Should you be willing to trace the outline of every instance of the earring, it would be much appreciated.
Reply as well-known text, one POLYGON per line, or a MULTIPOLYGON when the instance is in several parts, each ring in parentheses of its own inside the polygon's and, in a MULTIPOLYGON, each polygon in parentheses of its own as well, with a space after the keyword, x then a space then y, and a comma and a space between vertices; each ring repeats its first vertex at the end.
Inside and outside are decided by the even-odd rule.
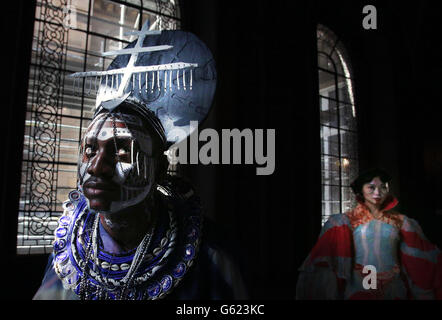
POLYGON ((180 90, 180 86, 179 75, 179 68, 177 71, 177 89, 180 90))
POLYGON ((160 85, 160 81, 159 77, 160 79, 159 71, 158 69, 157 74, 157 83, 158 91, 160 91, 161 90, 160 85))
POLYGON ((136 159, 137 166, 137 170, 138 176, 140 175, 139 164, 139 152, 137 152, 136 159))
POLYGON ((185 75, 185 69, 183 69, 183 89, 186 90, 186 86, 185 75))
POLYGON ((133 158, 134 154, 133 149, 134 144, 134 140, 131 140, 131 165, 133 165, 134 161, 134 156, 133 158))
POLYGON ((138 79, 139 89, 139 93, 141 93, 141 73, 138 73, 138 79))
POLYGON ((192 76, 193 72, 193 69, 190 69, 190 90, 192 90, 193 74, 192 76))
POLYGON ((151 93, 153 93, 155 81, 155 72, 152 72, 152 82, 151 93))
POLYGON ((132 74, 132 90, 130 91, 134 92, 135 88, 135 81, 134 77, 135 79, 135 74, 132 74))
POLYGON ((173 71, 171 70, 170 69, 169 76, 169 91, 172 91, 172 75, 173 71))

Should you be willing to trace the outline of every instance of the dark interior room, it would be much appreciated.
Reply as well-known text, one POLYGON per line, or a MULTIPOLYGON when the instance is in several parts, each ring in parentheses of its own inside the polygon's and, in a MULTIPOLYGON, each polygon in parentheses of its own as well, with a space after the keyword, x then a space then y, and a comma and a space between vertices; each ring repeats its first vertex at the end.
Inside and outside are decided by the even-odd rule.
MULTIPOLYGON (((272 300, 294 300, 298 269, 314 245, 320 233, 323 210, 322 156, 318 64, 318 25, 324 26, 336 35, 338 43, 346 49, 346 58, 351 69, 357 126, 357 161, 359 170, 370 167, 383 167, 393 175, 392 189, 399 200, 399 212, 418 221, 430 241, 442 248, 442 142, 440 130, 441 113, 439 75, 442 70, 440 8, 434 1, 415 1, 405 4, 393 1, 244 1, 180 0, 181 29, 194 33, 210 48, 216 62, 217 84, 213 105, 207 119, 199 129, 212 128, 219 132, 223 129, 275 129, 275 171, 269 175, 256 175, 256 165, 240 164, 180 164, 180 173, 191 181, 200 196, 206 215, 224 230, 226 239, 236 250, 251 299, 272 300), (364 29, 362 22, 366 15, 362 10, 367 3, 377 8, 377 29, 364 29)), ((17 254, 18 211, 22 188, 23 149, 25 141, 31 56, 36 9, 43 1, 12 1, 3 20, 6 75, 3 79, 4 97, 4 155, 1 161, 2 176, 0 233, 3 255, 2 274, 7 277, 7 290, 2 290, 2 298, 30 300, 40 285, 49 254, 17 254)))

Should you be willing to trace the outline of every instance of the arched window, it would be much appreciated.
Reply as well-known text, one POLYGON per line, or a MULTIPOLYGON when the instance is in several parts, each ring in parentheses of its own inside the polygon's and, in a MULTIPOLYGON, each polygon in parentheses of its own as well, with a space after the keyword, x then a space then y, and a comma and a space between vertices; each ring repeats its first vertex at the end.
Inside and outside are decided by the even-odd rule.
POLYGON ((354 197, 349 186, 358 173, 357 130, 356 112, 351 67, 344 47, 335 34, 323 25, 319 25, 317 29, 317 40, 319 84, 321 151, 322 185, 322 223, 324 224, 330 215, 344 212, 351 208, 354 197))
POLYGON ((140 30, 145 21, 149 21, 150 30, 180 29, 180 12, 177 0, 37 0, 28 91, 22 169, 21 187, 18 220, 17 254, 34 254, 51 252, 54 231, 58 217, 63 213, 62 203, 67 199, 69 191, 76 188, 78 152, 82 134, 90 123, 95 105, 95 91, 89 82, 84 81, 79 85, 74 86, 73 79, 66 76, 75 72, 106 70, 113 59, 100 55, 104 51, 119 50, 136 38, 127 32, 140 30))

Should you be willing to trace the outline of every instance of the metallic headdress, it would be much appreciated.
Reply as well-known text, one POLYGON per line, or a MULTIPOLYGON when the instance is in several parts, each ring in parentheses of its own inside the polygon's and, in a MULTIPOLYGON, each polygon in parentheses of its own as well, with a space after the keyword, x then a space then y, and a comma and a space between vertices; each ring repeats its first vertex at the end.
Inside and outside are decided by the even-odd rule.
MULTIPOLYGON (((117 157, 112 181, 120 186, 121 193, 119 198, 111 201, 108 212, 112 213, 134 205, 146 198, 155 182, 155 172, 156 160, 152 152, 152 141, 144 133, 144 123, 150 123, 149 132, 155 132, 162 143, 163 151, 170 145, 181 141, 191 134, 190 121, 202 122, 209 112, 216 86, 216 74, 214 60, 208 48, 192 33, 181 31, 149 31, 147 21, 141 31, 130 32, 140 37, 123 49, 104 53, 103 56, 117 55, 106 71, 96 71, 75 73, 70 76, 74 78, 74 86, 82 84, 80 78, 86 78, 85 82, 86 92, 97 91, 96 106, 94 119, 85 138, 92 134, 99 139, 106 139, 113 136, 116 152, 120 155, 116 140, 117 135, 132 139, 128 152, 130 161, 122 161, 117 157), (140 116, 134 117, 127 114, 121 114, 122 108, 117 107, 123 104, 140 116), (108 119, 113 125, 106 124, 108 119)), ((91 161, 94 153, 82 141, 78 169, 78 188, 83 191, 83 185, 95 179, 89 171, 93 167, 91 161)))
POLYGON ((215 63, 211 53, 204 43, 191 33, 177 30, 149 31, 147 21, 141 31, 130 32, 131 35, 138 35, 138 39, 123 49, 102 53, 103 57, 117 55, 106 71, 79 72, 71 75, 74 79, 74 91, 76 85, 81 85, 79 79, 86 78, 85 86, 87 91, 97 90, 96 107, 96 114, 105 109, 112 111, 124 101, 132 100, 144 106, 153 113, 160 121, 164 129, 168 144, 178 143, 187 137, 191 133, 190 121, 203 121, 210 109, 215 91, 216 83, 216 74, 215 63))

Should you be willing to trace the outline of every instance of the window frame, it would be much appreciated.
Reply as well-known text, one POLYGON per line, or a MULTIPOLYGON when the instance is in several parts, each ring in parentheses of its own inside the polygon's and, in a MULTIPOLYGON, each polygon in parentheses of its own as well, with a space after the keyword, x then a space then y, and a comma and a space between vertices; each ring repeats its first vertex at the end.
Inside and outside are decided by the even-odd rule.
MULTIPOLYGON (((66 89, 67 75, 79 71, 88 71, 88 59, 95 57, 103 59, 102 69, 106 68, 105 58, 92 51, 91 37, 100 37, 104 42, 104 48, 107 49, 106 41, 115 41, 125 45, 133 41, 94 31, 91 27, 93 16, 93 4, 98 2, 91 0, 37 0, 34 18, 34 33, 32 44, 26 108, 23 153, 21 168, 20 191, 17 216, 16 254, 20 256, 46 254, 52 252, 53 234, 58 217, 62 214, 61 199, 57 199, 58 193, 63 187, 59 180, 63 170, 76 177, 77 161, 62 161, 63 152, 61 148, 64 141, 62 130, 67 127, 74 131, 71 143, 72 152, 77 152, 82 135, 91 119, 92 114, 87 112, 92 100, 85 94, 88 89, 87 83, 83 80, 81 92, 75 97, 75 92, 70 92, 66 89), (73 48, 69 46, 69 32, 76 32, 84 37, 83 46, 76 51, 83 59, 78 62, 80 70, 73 70, 69 64, 67 55, 73 48), (87 7, 87 11, 77 12, 86 22, 86 28, 73 28, 65 23, 65 18, 69 16, 69 5, 77 3, 82 8, 87 7), (78 114, 67 114, 63 112, 67 99, 78 99, 70 105, 79 107, 78 114), (49 84, 52 95, 42 95, 41 88, 49 84), (34 210, 40 202, 44 202, 44 210, 34 210), (40 184, 36 182, 40 174, 45 180, 40 184), (47 188, 47 193, 37 194, 41 188, 47 188), (53 105, 45 104, 49 99, 53 99, 53 105), (79 125, 70 125, 68 121, 77 122, 79 125), (42 79, 43 73, 48 79, 42 79), (32 225, 37 229, 31 230, 32 225)), ((168 24, 171 18, 179 30, 182 21, 180 2, 174 1, 175 7, 167 7, 173 2, 153 1, 139 1, 139 5, 132 0, 102 0, 108 3, 124 6, 131 9, 139 14, 136 30, 140 30, 144 22, 144 17, 156 15, 159 26, 168 24), (169 15, 171 9, 177 16, 169 15), (156 5, 157 11, 151 8, 156 5)), ((128 29, 126 22, 122 22, 119 29, 128 29)), ((75 189, 75 185, 64 189, 75 189)))
MULTIPOLYGON (((325 123, 320 115, 321 145, 321 178, 322 200, 321 221, 323 225, 331 215, 344 212, 350 208, 355 200, 354 196, 350 188, 350 183, 357 175, 359 164, 357 118, 354 96, 353 75, 350 60, 344 45, 341 40, 334 32, 324 25, 318 23, 316 31, 317 38, 318 76, 319 83, 318 90, 318 94, 320 113, 329 110, 335 111, 335 125, 325 123), (336 132, 337 149, 333 154, 333 151, 325 152, 326 145, 328 146, 329 142, 325 136, 324 128, 336 132), (343 147, 345 144, 342 140, 342 133, 346 133, 353 136, 350 143, 353 145, 353 153, 351 157, 344 154, 343 147), (337 182, 327 183, 326 174, 331 172, 331 159, 336 158, 335 165, 338 171, 337 178, 337 182), (341 112, 346 107, 351 108, 353 119, 352 123, 342 123, 344 118, 342 117, 341 112), (321 89, 321 73, 325 73, 333 79, 332 83, 329 87, 321 89), (340 95, 342 88, 347 89, 349 101, 345 101, 340 95), (336 105, 323 110, 323 100, 336 105), (324 95, 323 90, 330 88, 334 96, 324 95), (356 169, 348 174, 343 171, 351 165, 356 169), (332 188, 338 188, 337 197, 332 197, 332 188), (327 67, 321 66, 321 58, 326 59, 327 67), (328 44, 329 53, 321 48, 328 44), (333 204, 337 204, 338 210, 334 209, 333 204), (345 83, 339 82, 340 78, 345 80, 345 83), (351 204, 345 207, 345 203, 351 204), (325 41, 321 45, 320 41, 325 41)), ((330 133, 328 137, 334 136, 330 133)))

